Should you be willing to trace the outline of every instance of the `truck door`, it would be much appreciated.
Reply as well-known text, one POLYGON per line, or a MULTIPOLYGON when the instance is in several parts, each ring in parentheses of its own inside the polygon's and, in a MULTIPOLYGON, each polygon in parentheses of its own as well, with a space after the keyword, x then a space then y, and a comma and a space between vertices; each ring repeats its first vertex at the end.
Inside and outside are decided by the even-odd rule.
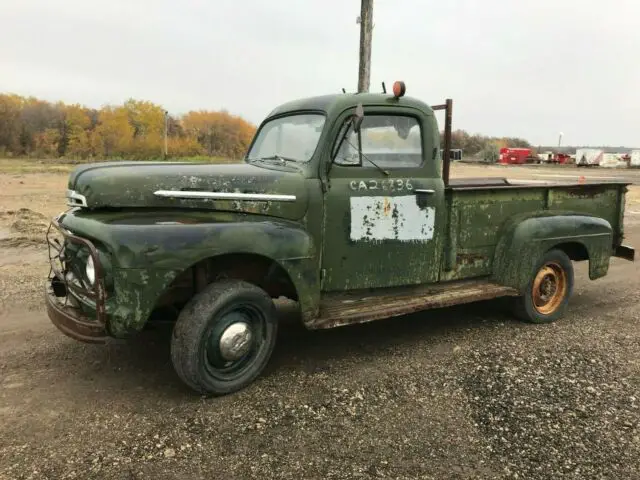
POLYGON ((435 119, 415 109, 395 107, 366 108, 359 133, 355 133, 351 120, 352 113, 347 111, 336 127, 335 142, 329 154, 332 162, 328 176, 328 189, 325 194, 323 223, 324 235, 322 262, 324 291, 332 291, 399 286, 434 282, 438 281, 445 221, 444 184, 441 178, 435 119))

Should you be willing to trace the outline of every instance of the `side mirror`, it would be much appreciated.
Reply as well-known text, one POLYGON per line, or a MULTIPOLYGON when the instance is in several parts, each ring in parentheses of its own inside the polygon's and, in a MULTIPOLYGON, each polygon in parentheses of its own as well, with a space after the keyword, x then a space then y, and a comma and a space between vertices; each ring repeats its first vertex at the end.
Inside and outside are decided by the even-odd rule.
POLYGON ((359 132, 364 118, 364 111, 363 107, 361 103, 359 103, 356 108, 355 114, 352 118, 352 120, 353 128, 355 132, 359 132))

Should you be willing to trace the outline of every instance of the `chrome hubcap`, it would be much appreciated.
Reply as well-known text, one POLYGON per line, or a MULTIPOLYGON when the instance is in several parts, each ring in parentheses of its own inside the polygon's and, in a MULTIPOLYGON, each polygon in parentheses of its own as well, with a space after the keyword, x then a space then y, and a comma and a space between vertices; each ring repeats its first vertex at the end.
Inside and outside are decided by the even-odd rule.
POLYGON ((244 322, 238 322, 232 324, 225 329, 220 337, 219 346, 220 355, 227 361, 233 361, 238 360, 248 353, 251 347, 252 339, 253 335, 249 324, 244 322))

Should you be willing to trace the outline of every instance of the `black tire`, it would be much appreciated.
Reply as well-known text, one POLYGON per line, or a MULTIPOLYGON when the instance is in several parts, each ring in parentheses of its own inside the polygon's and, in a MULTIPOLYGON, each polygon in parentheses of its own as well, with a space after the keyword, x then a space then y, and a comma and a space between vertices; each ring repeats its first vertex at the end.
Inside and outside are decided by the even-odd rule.
MULTIPOLYGON (((171 348, 172 363, 177 374, 184 383, 199 393, 217 396, 224 395, 243 389, 259 376, 268 362, 274 347, 277 335, 277 318, 275 305, 268 294, 255 285, 239 280, 225 280, 208 285, 202 292, 195 295, 182 310, 173 329, 171 348), (221 345, 223 335, 231 325, 252 332, 248 342, 246 335, 234 345, 248 345, 248 351, 240 358, 232 360, 225 358, 225 351, 221 345)), ((232 341, 227 346, 227 354, 234 348, 232 341)), ((234 340, 243 337, 239 332, 234 340)))
MULTIPOLYGON (((554 322, 563 316, 566 310, 573 291, 574 281, 574 272, 573 265, 570 259, 562 250, 554 249, 546 252, 538 262, 531 275, 523 295, 514 298, 512 312, 520 319, 531 323, 542 324, 554 322), (536 280, 541 275, 544 281, 551 277, 564 278, 564 286, 557 285, 549 302, 544 305, 545 295, 538 296, 534 292, 543 289, 542 282, 536 280), (547 274, 549 268, 553 271, 547 274)), ((561 283, 556 279, 557 284, 561 283)))

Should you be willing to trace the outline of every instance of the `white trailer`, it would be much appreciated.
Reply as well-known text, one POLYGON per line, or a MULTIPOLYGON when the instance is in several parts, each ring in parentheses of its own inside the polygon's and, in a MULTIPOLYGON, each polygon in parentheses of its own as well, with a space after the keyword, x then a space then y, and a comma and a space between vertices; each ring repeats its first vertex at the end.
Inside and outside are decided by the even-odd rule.
POLYGON ((576 150, 576 166, 598 166, 603 161, 604 151, 601 149, 585 148, 581 148, 576 150))
POLYGON ((627 167, 627 163, 622 159, 624 155, 623 153, 605 153, 601 161, 599 166, 607 168, 623 168, 627 167))
POLYGON ((630 166, 635 167, 640 167, 640 150, 633 150, 631 153, 630 166))

